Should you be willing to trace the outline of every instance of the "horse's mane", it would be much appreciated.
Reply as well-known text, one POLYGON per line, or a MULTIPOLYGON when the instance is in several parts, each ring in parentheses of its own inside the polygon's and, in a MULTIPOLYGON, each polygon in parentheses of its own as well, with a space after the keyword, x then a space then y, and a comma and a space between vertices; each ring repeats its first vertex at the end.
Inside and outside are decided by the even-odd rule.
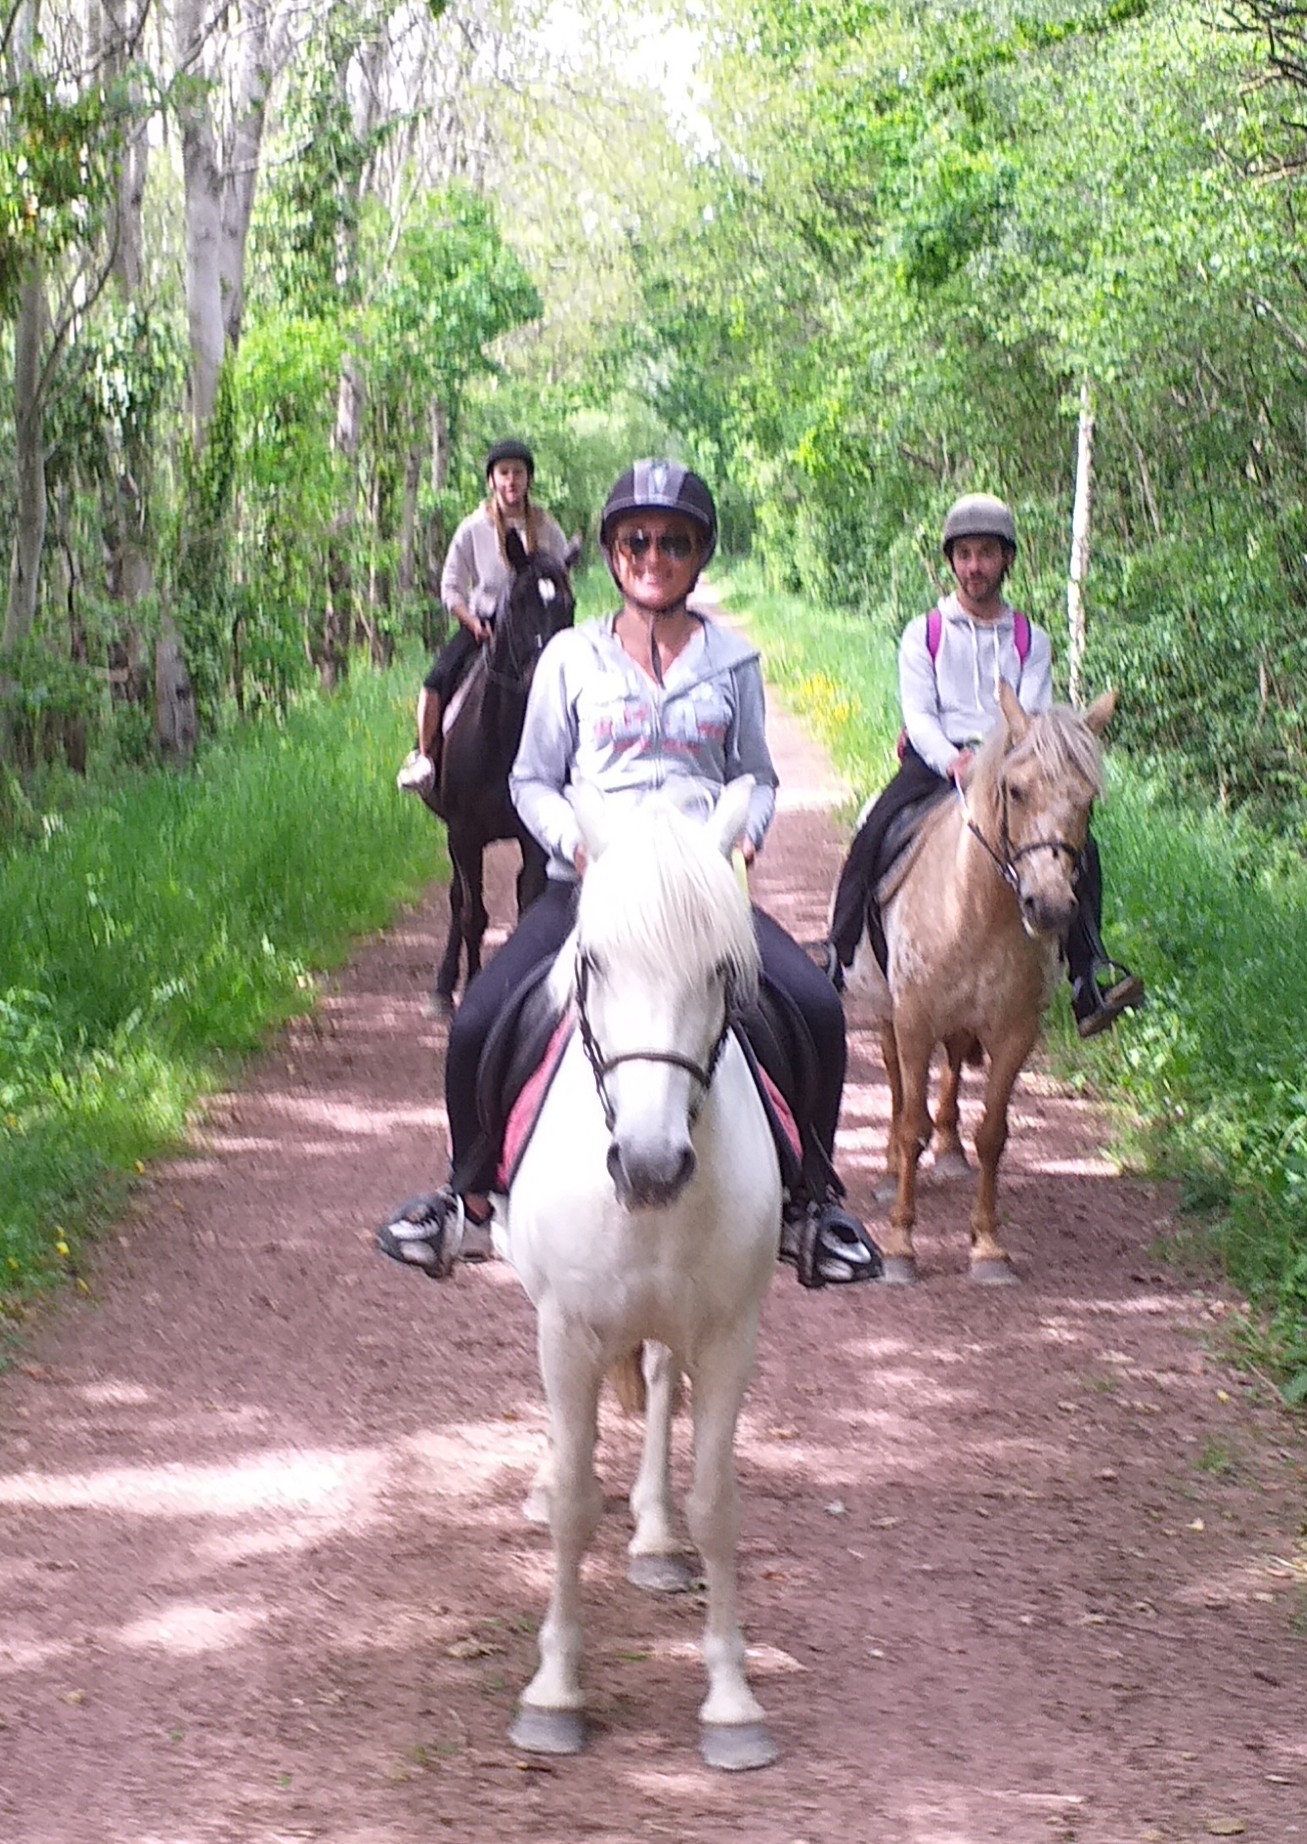
POLYGON ((968 790, 969 798, 979 806, 996 796, 1003 775, 1015 764, 1032 759, 1044 780, 1056 785, 1075 775, 1088 785, 1094 798, 1100 797, 1104 790, 1102 754, 1099 741, 1078 710, 1067 704, 1058 704, 1030 717, 1026 734, 1010 751, 1007 746, 1007 723, 1002 717, 987 737, 976 758, 968 790))
POLYGON ((756 989, 760 961, 750 911, 729 864, 700 824, 662 801, 652 801, 623 819, 618 835, 589 868, 583 881, 577 921, 585 950, 632 960, 651 969, 700 963, 706 972, 724 964, 740 997, 749 1002, 756 989))

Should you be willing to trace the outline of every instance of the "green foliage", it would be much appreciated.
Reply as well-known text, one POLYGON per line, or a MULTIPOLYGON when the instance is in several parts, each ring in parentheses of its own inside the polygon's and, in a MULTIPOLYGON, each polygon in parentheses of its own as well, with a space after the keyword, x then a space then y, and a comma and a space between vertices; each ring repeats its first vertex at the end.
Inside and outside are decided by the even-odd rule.
POLYGON ((433 872, 439 839, 424 808, 395 794, 394 769, 408 742, 415 661, 388 678, 359 681, 333 703, 296 706, 283 722, 251 726, 206 752, 201 772, 187 778, 155 773, 46 828, 39 844, 0 857, 0 1147, 0 1290, 37 1284, 63 1270, 86 1230, 117 1197, 136 1164, 176 1142, 193 1101, 222 1078, 226 1059, 255 1049, 271 1026, 313 1003, 313 969, 336 963, 354 936, 377 927, 433 872))
POLYGON ((34 257, 51 260, 88 237, 110 197, 118 116, 124 104, 123 91, 90 88, 70 99, 41 72, 33 72, 0 94, 0 318, 12 314, 24 268, 34 257))
POLYGON ((296 60, 280 114, 281 145, 261 183, 252 218, 251 303, 254 310, 329 318, 358 299, 359 275, 353 268, 342 277, 340 256, 358 229, 360 182, 379 143, 379 133, 361 137, 356 131, 347 86, 348 67, 359 42, 359 20, 351 11, 336 5, 328 9, 320 32, 310 37, 296 60))
POLYGON ((1036 613, 1062 601, 1080 383, 1092 384, 1097 412, 1089 674, 1122 688, 1122 733, 1139 749, 1165 751, 1180 777, 1293 833, 1302 826, 1307 439, 1307 324, 1293 189, 1258 183, 1283 135, 1249 65, 1250 48, 1191 3, 922 9, 852 0, 740 0, 716 72, 722 155, 700 165, 700 209, 676 239, 640 248, 646 315, 626 363, 719 481, 751 503, 753 542, 774 584, 880 615, 883 579, 924 584, 937 563, 933 536, 947 501, 970 486, 997 490, 1016 503, 1036 613))
POLYGON ((233 642, 232 673, 241 707, 267 702, 282 710, 294 691, 308 681, 312 671, 305 618, 325 601, 333 530, 339 514, 346 472, 331 442, 337 389, 347 336, 340 320, 323 321, 282 316, 261 318, 243 341, 235 371, 235 394, 240 406, 236 470, 241 483, 241 515, 234 546, 235 586, 231 603, 233 642))
POLYGON ((200 450, 192 444, 184 451, 182 500, 177 519, 172 561, 174 612, 183 638, 201 731, 211 735, 217 732, 220 706, 231 681, 230 637, 233 604, 231 511, 236 487, 238 456, 235 369, 230 359, 222 367, 215 404, 200 450))
MULTIPOLYGON (((391 262, 378 275, 361 330, 373 389, 390 402, 402 395, 418 406, 438 401, 456 416, 469 380, 496 368, 488 350, 503 334, 538 317, 542 306, 540 295, 518 258, 501 237, 494 206, 462 186, 424 196, 405 223, 391 262)), ((369 246, 374 238, 390 240, 393 228, 379 213, 369 221, 369 246)))
MULTIPOLYGON (((60 656, 32 637, 5 654, 3 688, 0 692, 0 708, 16 762, 28 768, 50 759, 57 751, 57 739, 69 722, 95 720, 101 715, 104 696, 102 684, 90 668, 60 656)), ((5 829, 0 823, 0 841, 5 829)))

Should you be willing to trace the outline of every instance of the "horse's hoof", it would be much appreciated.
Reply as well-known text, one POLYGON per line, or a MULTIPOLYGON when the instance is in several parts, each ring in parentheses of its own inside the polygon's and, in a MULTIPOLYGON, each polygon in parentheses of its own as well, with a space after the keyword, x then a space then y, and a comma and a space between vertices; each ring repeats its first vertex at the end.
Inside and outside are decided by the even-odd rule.
POLYGON ((977 1284, 991 1286, 1012 1286, 1020 1284, 1020 1279, 1006 1257, 975 1259, 971 1263, 970 1278, 977 1284))
POLYGON ((690 1591, 697 1578, 695 1573, 680 1556, 661 1553, 632 1553, 628 1560, 627 1580, 641 1590, 658 1593, 680 1593, 690 1591))
POLYGON ((451 1018, 455 1009, 453 995, 435 991, 429 999, 425 1008, 426 1017, 437 1020, 447 1020, 451 1018))
POLYGON ((896 1178, 886 1175, 877 1184, 873 1193, 875 1200, 880 1203, 893 1203, 898 1196, 898 1183, 896 1178))
POLYGON ((528 1752, 558 1755, 572 1755, 583 1751, 588 1740, 586 1720, 583 1711, 566 1709, 546 1709, 520 1704, 509 1727, 509 1737, 514 1746, 528 1752))
POLYGON ((898 1286, 908 1286, 915 1285, 919 1278, 915 1258, 908 1256, 898 1256, 884 1255, 881 1285, 898 1286))
POLYGON ((970 1168, 964 1154, 950 1152, 935 1156, 932 1162, 932 1170, 935 1177, 944 1180, 964 1178, 969 1175, 970 1168))
POLYGON ((705 1763, 711 1768, 724 1771, 743 1771, 766 1767, 778 1759, 779 1751, 762 1721, 739 1724, 723 1724, 703 1723, 700 1729, 700 1752, 705 1763))

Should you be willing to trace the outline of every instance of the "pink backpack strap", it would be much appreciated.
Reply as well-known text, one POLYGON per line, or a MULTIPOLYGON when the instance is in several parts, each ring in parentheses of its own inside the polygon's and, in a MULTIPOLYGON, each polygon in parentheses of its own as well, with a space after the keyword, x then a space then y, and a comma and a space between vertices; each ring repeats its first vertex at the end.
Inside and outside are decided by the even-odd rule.
POLYGON ((1023 668, 1031 649, 1031 625, 1028 617, 1020 611, 1014 611, 1013 635, 1015 648, 1019 661, 1023 668))
MULTIPOLYGON (((1015 648, 1020 663, 1023 667, 1031 651, 1031 625, 1028 617, 1022 611, 1014 610, 1013 635, 1015 648)), ((937 661, 942 639, 942 612, 937 605, 927 615, 926 639, 927 649, 932 662, 937 661)))

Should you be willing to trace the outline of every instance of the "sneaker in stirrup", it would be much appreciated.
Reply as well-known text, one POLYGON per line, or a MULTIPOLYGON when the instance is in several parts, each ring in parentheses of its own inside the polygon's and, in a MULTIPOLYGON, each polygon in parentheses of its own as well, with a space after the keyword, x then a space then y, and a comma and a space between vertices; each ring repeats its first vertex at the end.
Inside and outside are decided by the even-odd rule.
POLYGON ((376 1235, 377 1248, 391 1259, 417 1268, 430 1277, 439 1280, 448 1278, 463 1249, 467 1220, 463 1200, 447 1186, 437 1192, 410 1199, 381 1226, 376 1235))

